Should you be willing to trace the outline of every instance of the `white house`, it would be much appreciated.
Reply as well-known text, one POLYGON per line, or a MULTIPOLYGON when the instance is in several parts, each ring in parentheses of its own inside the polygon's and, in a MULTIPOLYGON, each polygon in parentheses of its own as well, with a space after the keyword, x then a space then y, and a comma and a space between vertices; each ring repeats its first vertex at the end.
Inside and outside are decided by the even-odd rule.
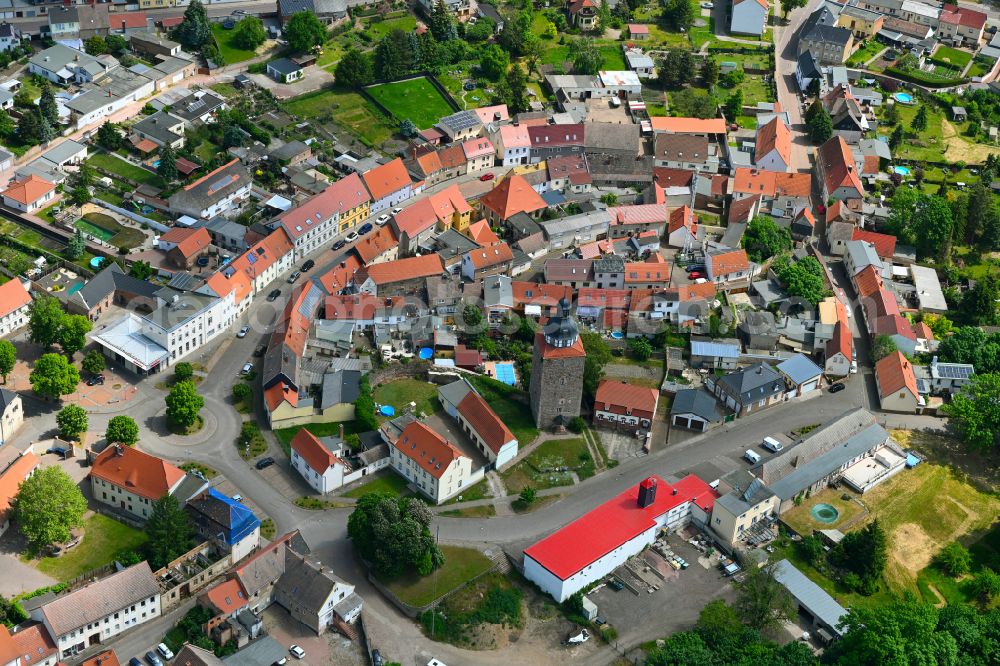
POLYGON ((710 254, 706 258, 706 270, 709 280, 715 283, 720 283, 737 280, 744 280, 752 277, 752 268, 746 253, 742 248, 737 250, 726 250, 710 254))
POLYGON ((32 300, 23 283, 18 279, 12 279, 0 286, 0 337, 6 336, 28 323, 28 311, 32 300))
POLYGON ((5 21, 0 26, 0 51, 8 51, 20 45, 22 37, 20 30, 15 26, 5 21))
POLYGON ((280 58, 267 64, 267 74, 276 81, 283 83, 292 83, 300 79, 304 76, 303 68, 298 64, 291 60, 286 58, 280 58))
POLYGON ((471 441, 475 443, 478 449, 491 463, 495 468, 501 468, 516 456, 518 449, 518 441, 500 418, 465 378, 439 388, 438 397, 446 412, 457 421, 471 441))
POLYGON ((160 617, 160 588, 147 562, 144 561, 56 598, 31 611, 31 618, 44 624, 57 646, 60 658, 68 658, 92 646, 108 642, 115 636, 131 628, 160 617))
POLYGON ((503 125, 492 135, 498 158, 505 167, 527 164, 530 156, 531 140, 527 125, 503 125))
POLYGON ((171 195, 168 200, 171 211, 179 215, 187 215, 194 218, 209 219, 225 213, 233 205, 243 201, 249 196, 252 186, 252 179, 246 167, 241 164, 239 160, 234 159, 171 195))
POLYGON ((709 485, 694 475, 690 475, 671 485, 655 475, 648 478, 524 550, 524 576, 559 602, 609 574, 651 544, 661 529, 676 530, 693 521, 698 524, 705 525, 718 495, 709 485))
POLYGON ((484 477, 484 470, 480 469, 474 474, 472 470, 472 461, 443 437, 421 422, 415 421, 406 426, 390 448, 390 464, 396 472, 412 483, 427 497, 438 504, 458 494, 466 487, 484 477))
POLYGON ((371 195, 372 202, 370 206, 370 212, 374 214, 403 202, 419 192, 421 188, 415 190, 414 185, 401 158, 397 158, 392 161, 369 170, 361 176, 371 195))
POLYGON ((94 500, 113 507, 119 511, 126 512, 141 520, 147 519, 152 511, 152 505, 165 495, 172 494, 179 488, 185 477, 185 472, 168 462, 132 447, 114 444, 107 447, 94 459, 89 476, 92 494, 94 500))
POLYGON ((788 171, 791 165, 791 148, 792 144, 791 131, 780 116, 776 116, 768 122, 757 129, 755 145, 755 164, 758 169, 769 171, 784 172, 788 171))
POLYGON ((342 441, 329 437, 319 438, 303 427, 290 442, 291 456, 290 454, 291 465, 316 492, 324 494, 343 486, 346 466, 343 460, 339 457, 342 450, 342 441))
POLYGON ((4 205, 22 212, 30 213, 44 207, 56 197, 56 185, 36 175, 32 174, 27 177, 12 181, 2 193, 4 205))
POLYGON ((730 32, 738 34, 755 35, 762 35, 765 29, 769 8, 767 0, 733 0, 730 28, 730 32))

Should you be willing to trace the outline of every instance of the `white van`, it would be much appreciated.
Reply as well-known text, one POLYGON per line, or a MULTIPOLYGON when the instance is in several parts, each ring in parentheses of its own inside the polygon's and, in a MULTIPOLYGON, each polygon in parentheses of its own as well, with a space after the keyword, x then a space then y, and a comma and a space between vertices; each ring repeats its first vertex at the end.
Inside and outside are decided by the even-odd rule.
POLYGON ((743 456, 743 458, 752 464, 756 464, 760 462, 761 456, 752 450, 746 450, 743 456))
POLYGON ((764 437, 762 444, 763 448, 776 453, 781 451, 783 447, 780 442, 775 439, 771 437, 764 437))

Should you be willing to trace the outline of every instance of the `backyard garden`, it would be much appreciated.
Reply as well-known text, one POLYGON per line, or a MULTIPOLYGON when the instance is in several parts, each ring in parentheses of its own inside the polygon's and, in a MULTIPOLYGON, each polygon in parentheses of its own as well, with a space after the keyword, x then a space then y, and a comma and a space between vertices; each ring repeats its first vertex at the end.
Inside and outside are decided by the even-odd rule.
POLYGON ((358 92, 334 88, 323 89, 292 98, 282 103, 282 107, 288 112, 302 120, 322 124, 327 123, 341 125, 369 147, 378 146, 390 138, 397 125, 392 119, 385 116, 368 100, 358 92))
POLYGON ((380 103, 399 121, 410 119, 420 130, 432 127, 439 119, 452 113, 452 108, 433 84, 425 77, 416 78, 371 86, 366 89, 367 93, 380 103))

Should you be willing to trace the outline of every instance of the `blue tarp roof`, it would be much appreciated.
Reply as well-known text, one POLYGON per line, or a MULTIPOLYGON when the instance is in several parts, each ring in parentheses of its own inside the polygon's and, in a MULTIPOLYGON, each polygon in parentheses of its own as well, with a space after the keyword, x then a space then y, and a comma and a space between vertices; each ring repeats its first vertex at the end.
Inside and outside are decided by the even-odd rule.
POLYGON ((224 503, 229 506, 229 526, 230 533, 227 542, 230 546, 236 544, 260 526, 261 522, 250 509, 241 503, 220 493, 214 489, 208 489, 209 496, 224 503))

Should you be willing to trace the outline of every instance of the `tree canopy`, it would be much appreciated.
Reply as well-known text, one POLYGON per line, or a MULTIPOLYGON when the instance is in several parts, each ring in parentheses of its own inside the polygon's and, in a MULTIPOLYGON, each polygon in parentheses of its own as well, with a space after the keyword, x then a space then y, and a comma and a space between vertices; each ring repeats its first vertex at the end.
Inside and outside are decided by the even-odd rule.
POLYGON ((232 41, 233 45, 241 49, 253 51, 267 40, 267 35, 264 25, 260 18, 253 16, 245 16, 234 26, 232 41))
POLYGON ((327 34, 326 27, 311 11, 301 11, 293 14, 284 28, 283 33, 291 48, 295 51, 303 53, 307 52, 316 46, 321 46, 326 40, 327 34))
POLYGON ((899 350, 895 341, 890 335, 880 334, 874 339, 871 351, 872 359, 875 362, 899 350))
POLYGON ((842 581, 846 586, 866 595, 871 595, 876 591, 887 562, 887 543, 885 533, 878 521, 874 520, 863 528, 847 533, 841 541, 830 553, 830 562, 848 573, 843 576, 842 581))
POLYGON ((580 337, 586 352, 584 371, 583 386, 584 393, 589 396, 595 395, 599 384, 604 375, 604 368, 611 359, 611 352, 609 346, 600 333, 581 332, 580 337))
POLYGON ((60 437, 65 440, 77 441, 80 437, 88 428, 88 415, 85 409, 77 405, 67 405, 58 412, 56 416, 56 421, 58 428, 60 437))
POLYGON ((7 380, 7 377, 13 370, 16 364, 16 349, 11 341, 5 339, 0 341, 0 375, 5 384, 7 380))
POLYGON ((977 372, 968 384, 962 387, 960 391, 952 395, 951 402, 943 406, 943 410, 950 418, 951 424, 955 426, 963 442, 971 449, 982 452, 994 450, 1000 443, 1000 374, 977 372))
POLYGON ((56 298, 49 296, 42 296, 34 300, 29 307, 29 337, 32 342, 41 346, 46 350, 58 341, 62 323, 65 314, 60 304, 56 298))
POLYGON ((173 35, 186 50, 197 52, 211 39, 211 29, 205 8, 200 0, 191 0, 184 14, 183 20, 175 29, 173 35))
POLYGON ((979 373, 1000 373, 1000 333, 987 333, 981 328, 974 326, 962 326, 954 329, 953 333, 941 340, 937 353, 940 360, 947 362, 973 364, 979 373))
POLYGON ((174 495, 167 494, 153 503, 150 515, 144 527, 145 532, 149 538, 143 548, 152 569, 157 570, 187 552, 192 546, 194 532, 189 516, 174 495))
POLYGON ((814 257, 809 256, 795 262, 787 261, 776 267, 777 276, 784 286, 787 293, 791 296, 803 299, 815 306, 827 295, 824 279, 824 269, 814 257))
POLYGON ((167 407, 166 414, 169 421, 173 424, 185 429, 189 429, 197 423, 200 411, 204 406, 204 398, 199 395, 193 381, 180 381, 172 386, 166 400, 167 407))
POLYGON ((60 354, 48 353, 41 356, 35 363, 29 378, 33 390, 44 397, 51 399, 58 399, 62 396, 75 391, 80 381, 79 373, 76 367, 69 363, 66 357, 60 354))
POLYGON ((785 252, 791 248, 791 236, 789 230, 778 226, 771 217, 763 215, 758 215, 751 220, 743 236, 742 243, 750 259, 756 262, 761 262, 785 252))
POLYGON ((432 517, 426 505, 418 499, 405 497, 399 498, 386 493, 377 493, 364 494, 358 501, 348 520, 348 534, 361 557, 372 564, 375 571, 384 578, 392 578, 404 573, 413 572, 426 575, 442 564, 444 559, 429 528, 432 517))
POLYGON ((371 58, 357 49, 352 47, 345 53, 336 66, 335 75, 337 84, 350 88, 360 88, 369 84, 373 79, 373 70, 371 58))
POLYGON ((87 509, 87 501, 73 479, 58 466, 50 466, 38 470, 22 483, 13 501, 14 517, 20 530, 33 548, 40 548, 49 544, 68 541, 71 529, 79 526, 87 509))
POLYGON ((790 593, 774 576, 775 564, 771 564, 761 567, 752 564, 744 567, 744 580, 734 583, 738 594, 734 607, 736 614, 744 624, 757 631, 771 630, 777 628, 785 621, 794 616, 796 608, 790 593))
POLYGON ((139 439, 139 431, 137 423, 130 417, 125 415, 118 415, 110 419, 106 431, 106 438, 109 444, 112 443, 124 444, 132 447, 139 439))

